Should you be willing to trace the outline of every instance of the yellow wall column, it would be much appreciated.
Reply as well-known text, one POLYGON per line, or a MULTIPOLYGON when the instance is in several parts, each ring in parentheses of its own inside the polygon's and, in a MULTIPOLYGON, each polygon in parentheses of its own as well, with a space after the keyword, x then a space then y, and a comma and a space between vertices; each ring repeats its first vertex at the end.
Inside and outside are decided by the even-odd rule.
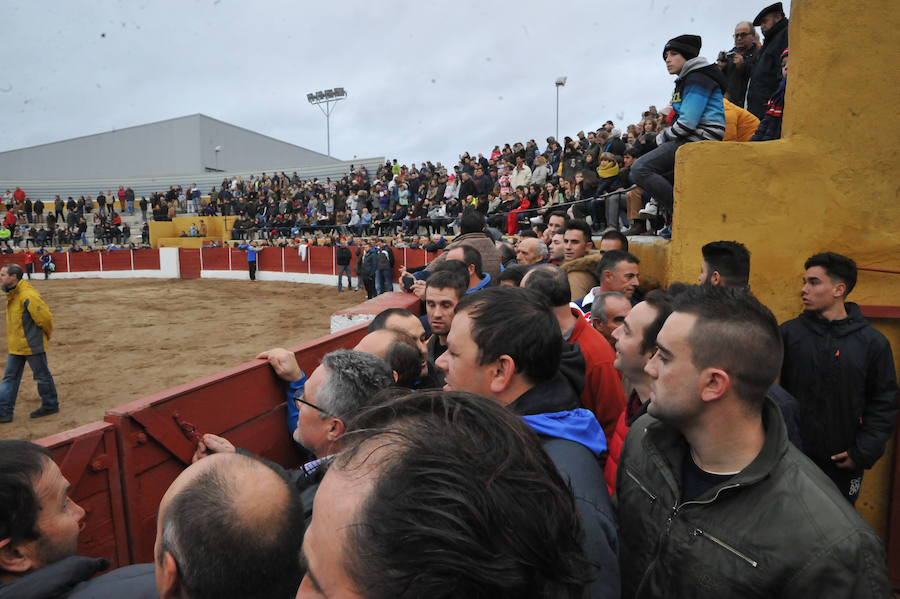
MULTIPOLYGON (((812 254, 829 250, 851 256, 859 266, 900 270, 900 189, 897 164, 900 159, 900 66, 900 11, 894 3, 878 0, 861 0, 852 4, 835 0, 794 0, 790 12, 790 55, 782 140, 761 143, 705 142, 687 144, 677 153, 673 239, 669 248, 667 281, 695 281, 700 265, 700 247, 711 240, 738 240, 751 250, 751 287, 782 323, 803 310, 799 298, 804 261, 812 254)), ((892 455, 888 454, 865 476, 858 508, 880 534, 885 535, 892 469, 892 455)), ((858 284, 849 299, 861 304, 900 305, 900 275, 861 271, 858 284)), ((900 328, 888 320, 873 323, 890 338, 896 360, 900 351, 900 328)))

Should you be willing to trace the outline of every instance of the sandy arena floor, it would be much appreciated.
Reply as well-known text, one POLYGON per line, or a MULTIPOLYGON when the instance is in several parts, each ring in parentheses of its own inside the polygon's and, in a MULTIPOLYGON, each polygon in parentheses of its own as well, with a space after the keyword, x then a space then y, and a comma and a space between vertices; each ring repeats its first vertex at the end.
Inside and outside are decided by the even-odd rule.
MULTIPOLYGON (((365 291, 339 293, 332 287, 289 283, 218 280, 93 279, 41 280, 32 281, 52 311, 55 325, 47 358, 60 397, 60 413, 32 421, 28 414, 41 405, 29 366, 25 368, 12 424, 0 424, 0 438, 36 439, 103 418, 105 410, 253 359, 261 351, 276 346, 291 347, 329 333, 329 318, 332 312, 366 301, 365 291)), ((5 316, 0 323, 0 355, 5 366, 6 331, 5 316)))

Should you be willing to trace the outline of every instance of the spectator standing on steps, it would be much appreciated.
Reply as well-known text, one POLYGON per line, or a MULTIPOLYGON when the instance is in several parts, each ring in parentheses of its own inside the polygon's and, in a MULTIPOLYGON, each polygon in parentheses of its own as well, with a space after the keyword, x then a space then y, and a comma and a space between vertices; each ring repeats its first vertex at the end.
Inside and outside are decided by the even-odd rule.
POLYGON ((747 21, 742 21, 735 26, 734 35, 734 46, 731 51, 726 54, 726 62, 723 72, 727 82, 725 94, 725 98, 738 106, 743 107, 751 72, 755 64, 758 48, 754 38, 753 25, 747 21))
POLYGON ((25 363, 31 367, 41 400, 41 407, 31 412, 31 418, 37 418, 59 412, 57 392, 52 375, 49 370, 46 354, 48 341, 53 327, 53 315, 37 291, 26 281, 22 280, 23 271, 17 264, 8 264, 0 268, 0 287, 7 295, 6 323, 8 340, 8 354, 5 372, 0 387, 0 423, 12 422, 15 403, 25 363))
POLYGON ((752 71, 747 91, 746 108, 758 118, 762 120, 766 113, 766 102, 777 90, 781 76, 781 58, 784 51, 788 46, 788 34, 789 20, 784 14, 782 2, 778 2, 763 9, 753 21, 753 26, 759 26, 764 38, 763 45, 756 55, 756 61, 752 71))

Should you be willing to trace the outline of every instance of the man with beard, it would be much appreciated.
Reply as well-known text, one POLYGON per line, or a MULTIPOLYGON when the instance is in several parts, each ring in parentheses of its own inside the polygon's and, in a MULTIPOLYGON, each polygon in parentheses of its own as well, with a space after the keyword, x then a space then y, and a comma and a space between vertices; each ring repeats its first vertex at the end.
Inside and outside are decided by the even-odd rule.
MULTIPOLYGON (((450 269, 441 268, 432 274, 427 280, 424 299, 428 321, 432 334, 427 347, 428 351, 427 356, 431 362, 435 362, 447 349, 447 336, 450 331, 456 306, 459 301, 466 293, 468 284, 467 271, 456 269, 451 266, 450 269)), ((443 385, 443 372, 438 372, 439 383, 443 385)))

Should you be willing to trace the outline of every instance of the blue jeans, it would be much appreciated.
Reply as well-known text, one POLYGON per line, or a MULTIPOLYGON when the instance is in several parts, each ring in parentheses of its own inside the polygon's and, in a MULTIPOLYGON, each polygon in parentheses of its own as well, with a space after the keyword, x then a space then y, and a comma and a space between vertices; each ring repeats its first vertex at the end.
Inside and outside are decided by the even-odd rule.
POLYGON ((640 187, 650 193, 652 197, 656 199, 660 207, 668 214, 672 213, 674 200, 673 193, 673 185, 667 177, 673 172, 675 164, 675 155, 678 148, 684 145, 685 141, 671 141, 664 143, 636 160, 630 170, 632 180, 640 187))
POLYGON ((0 387, 0 415, 12 415, 14 409, 18 391, 26 361, 32 369, 34 379, 37 383, 38 392, 44 408, 58 408, 58 402, 57 391, 51 374, 48 367, 46 353, 25 356, 21 355, 8 354, 5 372, 0 387))
POLYGON ((342 286, 343 274, 346 273, 348 284, 348 288, 352 290, 352 280, 349 265, 338 265, 338 292, 342 291, 342 286))
POLYGON ((376 285, 376 294, 380 295, 381 294, 388 291, 393 291, 393 288, 391 278, 391 269, 378 269, 376 273, 375 281, 376 285))

